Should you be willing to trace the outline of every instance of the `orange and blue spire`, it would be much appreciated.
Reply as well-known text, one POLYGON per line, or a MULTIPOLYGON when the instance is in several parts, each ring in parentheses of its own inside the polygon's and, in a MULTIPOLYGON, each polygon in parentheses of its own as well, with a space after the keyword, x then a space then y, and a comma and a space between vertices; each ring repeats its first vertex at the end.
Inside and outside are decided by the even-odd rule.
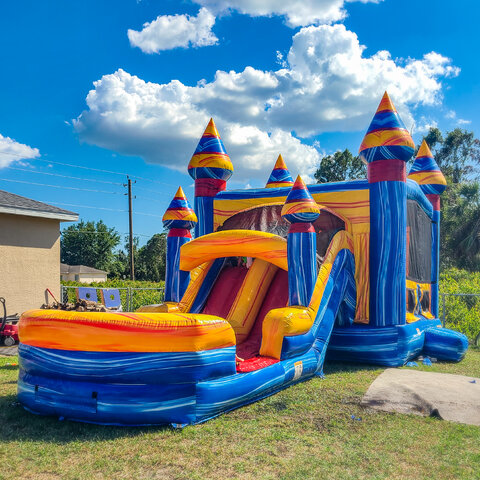
POLYGON ((233 172, 233 166, 227 153, 214 122, 211 118, 203 134, 191 159, 188 166, 188 172, 194 180, 201 179, 215 179, 224 182, 230 178, 233 172))
POLYGON ((313 222, 320 216, 320 209, 310 193, 302 178, 298 176, 286 200, 281 213, 282 217, 291 223, 288 234, 287 241, 288 278, 289 288, 289 306, 297 305, 308 306, 312 296, 317 275, 316 260, 316 236, 313 222))
POLYGON ((435 160, 428 145, 424 139, 423 141, 408 175, 408 178, 416 181, 422 190, 426 195, 439 195, 446 189, 446 180, 435 160))
POLYGON ((320 208, 313 198, 300 175, 298 175, 296 180, 291 189, 282 208, 281 215, 288 221, 293 224, 296 223, 312 223, 320 216, 320 208))
POLYGON ((177 228, 178 229, 185 229, 189 230, 194 227, 197 222, 197 217, 190 205, 181 187, 179 187, 174 197, 162 218, 164 228, 169 229, 177 228))
POLYGON ((369 242, 370 266, 370 324, 379 327, 406 324, 406 235, 407 227, 406 206, 407 200, 406 177, 406 163, 413 155, 415 144, 400 117, 387 92, 385 92, 359 149, 360 157, 367 163, 370 203, 370 238, 369 242))
POLYGON ((274 167, 266 185, 266 188, 270 188, 291 187, 294 183, 289 171, 281 154, 279 154, 274 167))
POLYGON ((220 192, 225 190, 227 181, 231 176, 233 172, 233 166, 213 120, 211 118, 206 128, 188 165, 188 173, 195 181, 195 211, 198 217, 198 222, 195 228, 195 236, 198 237, 213 232, 213 198, 220 192))
POLYGON ((169 230, 167 238, 166 265, 164 293, 165 301, 179 302, 184 293, 189 281, 189 272, 180 271, 179 264, 181 246, 190 241, 192 237, 190 231, 197 223, 197 217, 190 205, 181 187, 179 187, 174 197, 164 215, 162 219, 164 227, 169 230))
POLYGON ((415 146, 413 141, 409 133, 394 106, 387 92, 385 92, 360 147, 359 152, 362 159, 368 163, 374 162, 378 160, 401 160, 405 162, 409 160, 413 154, 415 146))

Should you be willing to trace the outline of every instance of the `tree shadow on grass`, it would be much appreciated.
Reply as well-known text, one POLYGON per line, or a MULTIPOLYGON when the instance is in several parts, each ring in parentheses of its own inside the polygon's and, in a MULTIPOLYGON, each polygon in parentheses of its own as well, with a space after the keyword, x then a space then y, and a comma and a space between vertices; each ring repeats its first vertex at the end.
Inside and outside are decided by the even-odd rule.
POLYGON ((60 421, 57 417, 36 415, 25 410, 18 401, 17 396, 12 394, 0 397, 0 436, 3 442, 12 442, 39 441, 53 443, 67 444, 73 442, 83 441, 92 442, 140 436, 146 433, 164 433, 169 432, 173 434, 178 431, 169 426, 122 427, 91 424, 71 421, 60 421))
POLYGON ((18 363, 14 362, 11 363, 13 364, 7 364, 0 366, 0 371, 4 371, 5 372, 18 370, 18 363))
MULTIPOLYGON (((57 417, 36 415, 24 409, 19 403, 16 394, 0 397, 0 436, 3 440, 12 442, 37 441, 64 444, 81 441, 86 442, 93 442, 123 438, 133 438, 154 433, 171 435, 182 432, 167 425, 163 426, 125 427, 100 425, 68 421, 60 421, 57 417)), ((382 371, 382 367, 365 365, 357 365, 353 364, 327 361, 324 367, 325 375, 350 372, 363 372, 382 371)), ((287 409, 288 405, 278 401, 274 401, 270 404, 265 405, 263 409, 279 411, 287 409)), ((18 366, 2 365, 0 369, 5 371, 18 369, 18 366)), ((16 383, 16 381, 9 381, 2 384, 16 383)))

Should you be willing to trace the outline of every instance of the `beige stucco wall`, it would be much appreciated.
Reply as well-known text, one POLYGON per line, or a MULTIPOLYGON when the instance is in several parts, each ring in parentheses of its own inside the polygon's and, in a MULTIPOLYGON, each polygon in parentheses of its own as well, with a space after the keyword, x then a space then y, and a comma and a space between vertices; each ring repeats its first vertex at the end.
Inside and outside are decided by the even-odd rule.
POLYGON ((59 221, 48 219, 0 213, 0 295, 6 298, 7 314, 21 313, 27 309, 38 308, 46 301, 45 291, 48 287, 59 300, 60 294, 59 290, 60 276, 60 248, 59 221))

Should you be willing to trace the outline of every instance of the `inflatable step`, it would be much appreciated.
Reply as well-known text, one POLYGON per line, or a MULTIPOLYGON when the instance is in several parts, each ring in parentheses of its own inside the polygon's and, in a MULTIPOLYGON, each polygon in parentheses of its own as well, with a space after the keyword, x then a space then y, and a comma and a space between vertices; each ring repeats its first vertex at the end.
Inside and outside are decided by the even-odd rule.
POLYGON ((468 338, 463 334, 452 330, 439 327, 432 327, 425 330, 425 336, 423 354, 427 356, 436 358, 439 360, 459 362, 464 357, 468 348, 468 338))

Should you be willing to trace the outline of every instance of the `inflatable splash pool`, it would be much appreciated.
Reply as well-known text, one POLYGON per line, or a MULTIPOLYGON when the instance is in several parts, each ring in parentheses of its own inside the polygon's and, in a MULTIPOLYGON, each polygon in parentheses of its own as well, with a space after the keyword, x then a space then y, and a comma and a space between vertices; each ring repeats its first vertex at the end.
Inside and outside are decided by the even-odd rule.
POLYGON ((168 231, 165 303, 145 306, 135 312, 98 313, 34 310, 23 313, 20 324, 18 399, 30 412, 86 422, 117 425, 195 424, 267 396, 296 383, 321 374, 326 355, 336 360, 399 366, 422 353, 443 360, 460 361, 468 346, 465 335, 442 328, 438 318, 438 251, 440 212, 439 196, 446 183, 426 144, 421 147, 407 180, 404 165, 413 153, 413 143, 386 94, 359 150, 368 163, 368 179, 306 186, 300 177, 294 182, 280 156, 265 189, 225 191, 225 186, 234 169, 212 120, 208 125, 188 168, 195 181, 195 211, 190 207, 180 187, 162 219, 168 231), (195 227, 195 240, 189 233, 195 227))

